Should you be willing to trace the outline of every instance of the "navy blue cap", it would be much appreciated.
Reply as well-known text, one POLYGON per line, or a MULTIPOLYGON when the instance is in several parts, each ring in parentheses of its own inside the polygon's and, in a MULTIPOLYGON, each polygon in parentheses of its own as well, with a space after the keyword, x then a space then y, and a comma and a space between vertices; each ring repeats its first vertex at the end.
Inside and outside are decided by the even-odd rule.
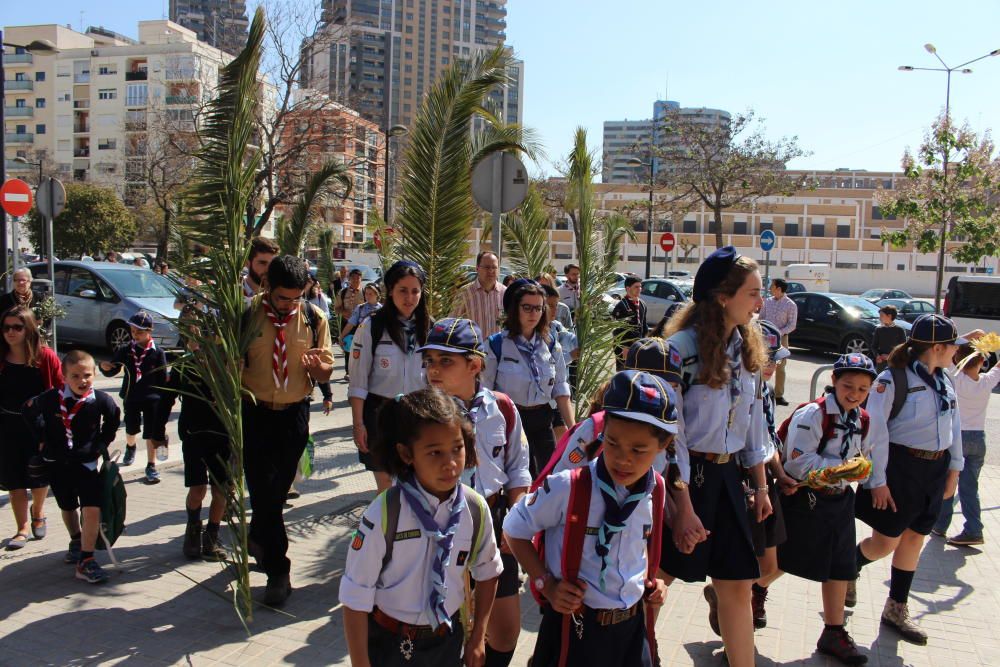
POLYGON ((713 251, 698 268, 694 281, 692 298, 695 303, 709 299, 712 291, 725 279, 733 265, 740 256, 733 246, 726 246, 713 251))
POLYGON ((149 313, 143 310, 140 310, 131 317, 129 318, 128 322, 131 327, 142 330, 153 330, 153 320, 149 313))
POLYGON ((388 286, 391 278, 394 285, 399 278, 398 274, 402 273, 402 271, 408 268, 415 269, 418 274, 419 279, 422 283, 426 281, 426 273, 422 267, 417 263, 410 260, 399 260, 390 266, 385 275, 384 280, 388 286))
POLYGON ((434 323, 428 334, 426 343, 417 349, 417 352, 430 349, 459 354, 475 354, 485 358, 486 354, 483 345, 483 339, 480 328, 472 320, 461 318, 445 318, 434 323))
POLYGON ((835 377, 845 372, 860 372, 868 374, 874 379, 877 375, 875 367, 872 361, 867 355, 860 353, 849 353, 840 356, 835 363, 833 369, 833 374, 835 377))
POLYGON ((910 334, 910 340, 914 342, 933 344, 941 343, 946 344, 964 345, 970 342, 966 339, 958 336, 957 328, 951 320, 943 316, 935 314, 927 314, 921 316, 914 321, 910 334))
POLYGON ((612 379, 604 396, 603 408, 607 413, 627 419, 647 423, 669 433, 677 433, 677 422, 676 399, 673 389, 666 381, 651 374, 635 370, 625 370, 616 374, 612 379))
POLYGON ((776 325, 766 320, 757 320, 761 330, 765 345, 768 347, 770 358, 774 361, 780 361, 790 356, 790 351, 781 344, 782 335, 776 325))
POLYGON ((667 341, 661 338, 650 337, 640 339, 632 343, 627 352, 624 364, 626 368, 650 373, 670 382, 679 382, 681 371, 681 358, 674 348, 674 354, 671 354, 671 347, 667 341))
POLYGON ((538 286, 538 283, 531 279, 521 278, 514 281, 507 286, 503 295, 503 307, 504 311, 508 311, 513 300, 517 295, 516 293, 529 285, 538 286))

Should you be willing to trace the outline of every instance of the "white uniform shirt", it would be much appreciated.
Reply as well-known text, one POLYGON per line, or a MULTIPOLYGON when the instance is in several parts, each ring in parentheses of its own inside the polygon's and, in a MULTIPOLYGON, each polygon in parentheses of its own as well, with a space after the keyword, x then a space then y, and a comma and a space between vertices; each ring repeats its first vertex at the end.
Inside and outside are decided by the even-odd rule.
MULTIPOLYGON (((339 592, 340 603, 354 611, 371 612, 375 606, 396 620, 413 625, 432 625, 426 613, 431 587, 429 575, 436 553, 436 546, 420 532, 421 525, 402 493, 400 500, 400 512, 392 558, 381 572, 386 542, 382 527, 383 497, 381 493, 365 511, 348 552, 339 592)), ((463 572, 473 547, 474 529, 471 511, 466 507, 459 522, 446 572, 445 609, 451 616, 462 606, 464 595, 463 572)), ((498 576, 503 570, 489 511, 483 511, 483 543, 477 560, 470 568, 471 577, 478 582, 498 576)), ((447 524, 455 494, 443 502, 417 484, 418 488, 428 500, 438 526, 443 529, 447 524)), ((466 487, 466 503, 476 502, 470 496, 472 492, 466 487)))
POLYGON ((476 442, 477 463, 472 480, 474 489, 486 498, 495 494, 502 488, 506 490, 531 486, 532 479, 529 470, 529 450, 517 409, 513 410, 514 424, 508 425, 492 391, 484 390, 483 405, 474 411, 473 420, 476 442), (508 429, 511 433, 509 442, 507 436, 508 429))
MULTIPOLYGON (((759 438, 763 445, 763 453, 758 452, 750 448, 745 448, 739 452, 738 457, 741 467, 748 468, 752 466, 752 461, 768 463, 777 451, 776 443, 772 439, 768 430, 765 402, 763 396, 754 398, 754 405, 752 409, 748 437, 752 433, 755 440, 759 438)), ((761 380, 762 386, 761 393, 768 391, 766 383, 761 380)))
POLYGON ((501 391, 509 395, 516 405, 528 407, 549 403, 558 397, 570 395, 566 366, 560 345, 557 340, 550 351, 548 343, 535 332, 534 361, 539 370, 539 379, 535 380, 526 360, 507 331, 503 330, 502 335, 501 358, 496 357, 491 346, 487 344, 487 357, 486 368, 482 376, 483 385, 489 388, 501 391))
POLYGON ((560 300, 567 305, 570 310, 575 312, 579 305, 580 295, 580 286, 579 282, 574 286, 567 281, 559 287, 560 300))
MULTIPOLYGON (((848 416, 841 409, 833 393, 828 393, 825 398, 825 410, 827 414, 834 415, 834 432, 838 434, 826 442, 823 453, 819 453, 818 447, 823 434, 824 409, 813 401, 795 412, 790 421, 785 446, 787 455, 784 467, 787 473, 798 481, 802 481, 810 471, 839 465, 849 459, 862 454, 869 456, 871 452, 871 427, 867 438, 862 438, 860 412, 855 422, 856 432, 851 436, 846 454, 841 456, 844 430, 839 425, 847 424, 848 416)), ((850 485, 846 482, 839 482, 838 489, 850 485)))
POLYGON ((348 396, 364 399, 371 393, 384 398, 393 398, 399 394, 406 394, 427 387, 421 354, 415 352, 408 354, 404 352, 392 340, 386 327, 377 345, 372 345, 371 336, 371 317, 358 326, 354 334, 348 366, 350 378, 348 396))
MULTIPOLYGON (((604 520, 605 502, 597 487, 596 459, 590 463, 592 485, 586 534, 584 538, 579 578, 587 584, 583 604, 594 609, 627 609, 641 599, 644 592, 647 569, 647 550, 646 537, 652 526, 652 496, 640 502, 628 519, 625 528, 611 539, 605 581, 605 591, 599 590, 600 560, 596 552, 597 532, 604 520)), ((511 510, 504 521, 503 530, 516 539, 531 539, 538 531, 544 531, 546 569, 559 579, 563 578, 561 567, 564 532, 571 484, 571 471, 565 471, 548 477, 540 488, 522 498, 511 510)), ((625 500, 630 491, 615 483, 615 491, 619 500, 625 500)))
POLYGON ((908 394, 905 402, 896 418, 889 422, 895 391, 890 369, 883 371, 878 377, 874 389, 869 396, 867 409, 871 417, 869 437, 872 443, 872 474, 865 488, 877 488, 886 484, 885 470, 888 460, 890 443, 900 444, 914 449, 929 451, 949 450, 951 456, 949 468, 954 471, 961 471, 964 466, 961 432, 961 419, 954 388, 950 379, 945 374, 945 380, 950 408, 941 414, 939 407, 939 398, 935 390, 927 385, 911 369, 906 368, 908 394))

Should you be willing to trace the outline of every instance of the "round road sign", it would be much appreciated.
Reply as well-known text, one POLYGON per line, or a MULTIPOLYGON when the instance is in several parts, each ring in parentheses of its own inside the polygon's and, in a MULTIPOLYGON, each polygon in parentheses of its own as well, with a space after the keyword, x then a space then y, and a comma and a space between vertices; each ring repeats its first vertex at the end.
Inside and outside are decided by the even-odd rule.
POLYGON ((28 213, 32 205, 32 194, 29 185, 25 182, 19 179, 10 179, 5 182, 0 190, 0 204, 5 211, 12 216, 19 217, 28 213))
POLYGON ((661 235, 660 240, 660 246, 665 252, 669 252, 673 250, 675 246, 675 239, 674 235, 670 232, 666 232, 661 235))
POLYGON ((760 245, 761 249, 767 252, 773 249, 776 242, 776 234, 771 230, 765 230, 760 235, 760 245))
POLYGON ((528 188, 528 175, 525 167, 516 155, 509 153, 496 153, 478 163, 472 173, 472 192, 475 202, 486 211, 507 212, 520 206, 526 196, 528 188))
POLYGON ((41 215, 50 218, 58 217, 65 208, 66 202, 66 193, 62 182, 54 178, 45 178, 42 182, 38 189, 36 204, 41 215))

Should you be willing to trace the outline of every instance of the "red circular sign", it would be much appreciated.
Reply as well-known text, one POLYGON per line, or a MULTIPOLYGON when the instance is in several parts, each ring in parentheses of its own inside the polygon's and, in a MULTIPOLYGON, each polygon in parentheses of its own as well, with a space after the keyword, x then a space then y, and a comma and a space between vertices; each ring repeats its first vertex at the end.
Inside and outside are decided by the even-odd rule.
POLYGON ((19 179, 10 179, 5 182, 0 190, 0 204, 5 211, 12 216, 19 217, 28 213, 32 206, 32 194, 29 185, 25 182, 19 179))
POLYGON ((661 235, 660 240, 660 247, 666 252, 673 250, 675 246, 675 239, 674 235, 670 232, 666 232, 661 235))

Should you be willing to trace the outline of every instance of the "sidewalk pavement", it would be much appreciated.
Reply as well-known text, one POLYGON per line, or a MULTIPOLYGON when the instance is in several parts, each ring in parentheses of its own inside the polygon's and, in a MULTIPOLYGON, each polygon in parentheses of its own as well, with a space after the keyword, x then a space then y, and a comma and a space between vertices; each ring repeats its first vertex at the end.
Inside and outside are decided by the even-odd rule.
MULTIPOLYGON (((316 475, 296 486, 303 494, 286 510, 294 591, 282 614, 258 607, 248 635, 234 612, 225 574, 219 564, 187 560, 181 552, 185 519, 183 477, 174 420, 171 424, 171 459, 161 466, 162 482, 154 487, 141 483, 143 456, 125 473, 129 497, 128 528, 114 549, 123 566, 106 584, 97 587, 75 579, 72 567, 61 563, 67 540, 53 497, 48 499, 49 535, 17 552, 0 551, 0 665, 22 666, 39 665, 349 665, 338 596, 339 581, 355 522, 374 495, 373 477, 359 466, 351 438, 344 383, 334 383, 335 409, 327 418, 314 403, 312 421, 316 447, 316 475)), ((877 667, 1000 665, 1000 637, 991 626, 1000 615, 1000 557, 992 541, 1000 536, 1000 466, 987 465, 982 472, 981 487, 987 547, 958 549, 945 546, 940 537, 928 540, 914 583, 910 606, 914 616, 930 634, 928 647, 909 645, 878 625, 888 589, 889 562, 883 561, 867 566, 859 583, 859 603, 849 618, 849 631, 877 667)), ((837 665, 814 651, 822 626, 820 585, 786 576, 771 586, 768 628, 757 632, 758 665, 837 665)), ((720 640, 710 631, 700 585, 673 584, 656 628, 662 665, 723 665, 720 640)), ((522 633, 513 665, 527 665, 539 619, 530 593, 522 593, 522 633)), ((252 585, 262 593, 265 575, 252 572, 252 585)), ((101 380, 101 389, 116 389, 117 382, 101 380)), ((3 525, 10 529, 9 514, 2 513, 3 525)), ((869 529, 859 523, 859 537, 869 529)), ((952 531, 962 527, 958 516, 952 531)))

